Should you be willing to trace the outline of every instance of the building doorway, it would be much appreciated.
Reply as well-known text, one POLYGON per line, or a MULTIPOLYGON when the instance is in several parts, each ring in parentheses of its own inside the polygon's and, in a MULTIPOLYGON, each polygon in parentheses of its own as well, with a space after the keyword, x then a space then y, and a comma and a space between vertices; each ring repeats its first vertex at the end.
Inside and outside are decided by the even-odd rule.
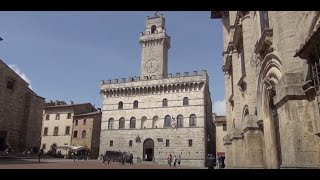
POLYGON ((275 141, 276 149, 277 153, 276 156, 278 160, 278 161, 277 165, 279 169, 282 163, 282 154, 281 149, 280 132, 280 128, 278 115, 276 106, 274 105, 273 98, 276 94, 275 90, 272 90, 271 92, 270 105, 272 116, 272 122, 274 123, 275 137, 275 141))
POLYGON ((6 147, 6 142, 7 132, 5 131, 0 131, 0 151, 5 151, 6 147))
POLYGON ((149 138, 145 140, 143 146, 143 160, 146 161, 152 161, 154 156, 154 141, 151 139, 149 138))

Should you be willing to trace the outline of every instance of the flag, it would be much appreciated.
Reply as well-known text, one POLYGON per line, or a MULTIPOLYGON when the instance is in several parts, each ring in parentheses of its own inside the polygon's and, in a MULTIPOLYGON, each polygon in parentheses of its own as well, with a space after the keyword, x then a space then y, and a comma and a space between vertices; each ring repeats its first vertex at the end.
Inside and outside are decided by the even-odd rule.
POLYGON ((173 116, 171 116, 171 126, 175 129, 177 129, 177 123, 175 119, 174 120, 173 116))

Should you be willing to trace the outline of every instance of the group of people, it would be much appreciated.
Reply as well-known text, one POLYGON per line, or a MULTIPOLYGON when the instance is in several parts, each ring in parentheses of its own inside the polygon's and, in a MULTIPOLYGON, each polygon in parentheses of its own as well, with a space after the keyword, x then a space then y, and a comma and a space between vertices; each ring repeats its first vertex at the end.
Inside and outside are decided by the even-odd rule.
POLYGON ((180 167, 181 161, 181 155, 179 155, 178 159, 175 154, 172 158, 172 156, 173 155, 169 154, 168 159, 168 164, 170 168, 173 161, 173 167, 178 167, 176 166, 180 167))
MULTIPOLYGON (((129 161, 129 164, 132 165, 133 163, 133 154, 131 153, 130 152, 129 157, 127 157, 125 152, 123 152, 119 160, 120 164, 124 165, 125 163, 125 162, 129 161)), ((105 155, 100 155, 102 156, 103 164, 104 165, 106 161, 108 164, 109 164, 111 160, 110 156, 109 158, 107 154, 103 154, 105 155)))
POLYGON ((86 161, 90 160, 90 151, 88 150, 84 150, 80 151, 76 151, 71 153, 71 154, 73 158, 73 162, 80 161, 80 159, 84 159, 82 160, 86 161))
POLYGON ((220 155, 221 156, 218 156, 217 160, 214 155, 210 154, 208 154, 207 161, 208 170, 209 169, 214 169, 214 168, 216 165, 218 169, 223 169, 225 166, 225 162, 224 164, 225 157, 220 155))

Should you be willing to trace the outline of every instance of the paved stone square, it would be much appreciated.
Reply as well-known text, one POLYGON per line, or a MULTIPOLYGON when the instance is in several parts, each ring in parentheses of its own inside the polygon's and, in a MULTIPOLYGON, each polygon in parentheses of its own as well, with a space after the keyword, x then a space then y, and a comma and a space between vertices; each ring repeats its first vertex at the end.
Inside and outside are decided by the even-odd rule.
POLYGON ((73 159, 42 159, 40 164, 37 159, 0 159, 0 169, 199 169, 195 167, 189 167, 185 166, 179 167, 170 167, 163 165, 156 164, 148 162, 136 163, 132 165, 126 162, 123 166, 118 162, 110 162, 110 164, 105 163, 105 165, 102 164, 102 161, 98 160, 80 161, 73 162, 73 159))

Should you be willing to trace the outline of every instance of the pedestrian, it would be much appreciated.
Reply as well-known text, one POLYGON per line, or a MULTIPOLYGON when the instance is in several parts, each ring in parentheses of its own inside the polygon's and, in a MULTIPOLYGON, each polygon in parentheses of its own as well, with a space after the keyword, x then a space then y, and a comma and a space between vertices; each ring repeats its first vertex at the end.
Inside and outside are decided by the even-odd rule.
POLYGON ((71 154, 73 159, 74 164, 76 159, 75 152, 72 152, 71 154))
POLYGON ((209 169, 214 169, 214 162, 211 154, 208 154, 207 161, 208 170, 209 169))
POLYGON ((133 156, 131 152, 130 155, 130 165, 133 164, 133 156))
POLYGON ((45 150, 41 149, 38 154, 38 163, 40 163, 41 156, 43 155, 44 151, 45 150))
POLYGON ((175 154, 173 158, 173 164, 174 162, 173 167, 176 167, 177 159, 175 154))
POLYGON ((169 167, 171 167, 172 157, 171 153, 170 155, 169 153, 168 159, 168 163, 169 167))
POLYGON ((178 160, 178 167, 180 167, 181 161, 181 155, 179 155, 178 160))
POLYGON ((92 159, 90 157, 91 155, 90 150, 88 151, 87 160, 88 160, 92 159))
POLYGON ((224 160, 225 162, 225 157, 223 156, 221 156, 221 168, 224 169, 225 167, 225 163, 224 160))
MULTIPOLYGON (((106 157, 107 159, 106 155, 104 155, 102 156, 103 164, 104 166, 106 159, 107 161, 106 157)), ((108 164, 109 164, 109 163, 108 162, 108 164)))
POLYGON ((125 161, 125 153, 122 153, 122 165, 124 165, 125 161))

